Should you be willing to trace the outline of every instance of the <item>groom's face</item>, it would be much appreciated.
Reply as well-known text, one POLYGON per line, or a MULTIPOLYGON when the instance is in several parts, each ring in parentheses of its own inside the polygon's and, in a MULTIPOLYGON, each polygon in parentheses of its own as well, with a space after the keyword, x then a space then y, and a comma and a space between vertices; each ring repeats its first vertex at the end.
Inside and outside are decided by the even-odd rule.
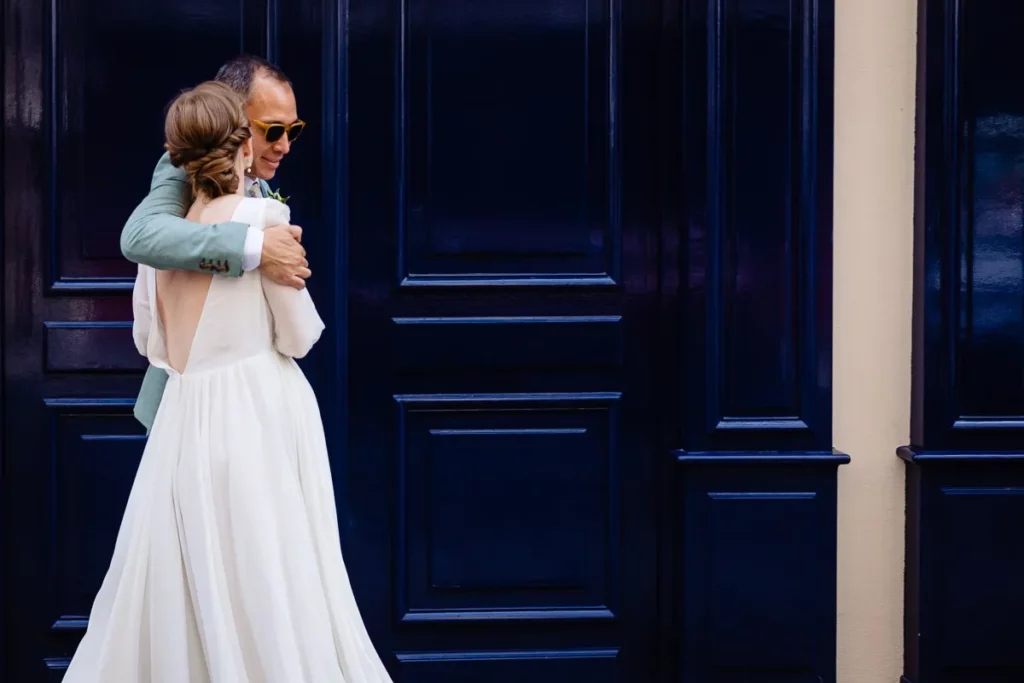
MULTIPOLYGON (((256 81, 255 88, 246 108, 248 118, 268 124, 278 123, 289 124, 298 119, 295 96, 290 86, 274 79, 259 76, 256 81)), ((290 150, 290 144, 286 135, 272 143, 268 142, 259 127, 251 125, 254 156, 251 175, 268 181, 273 178, 281 161, 290 150)))

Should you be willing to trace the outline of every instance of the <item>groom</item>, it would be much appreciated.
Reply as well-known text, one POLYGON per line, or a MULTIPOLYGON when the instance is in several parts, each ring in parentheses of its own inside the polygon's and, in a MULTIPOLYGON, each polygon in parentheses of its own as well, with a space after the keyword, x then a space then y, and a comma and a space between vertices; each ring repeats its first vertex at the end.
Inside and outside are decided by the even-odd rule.
MULTIPOLYGON (((238 277, 244 272, 257 269, 274 282, 302 289, 311 273, 301 243, 301 229, 296 226, 276 226, 262 231, 242 223, 230 222, 206 225, 184 220, 192 201, 183 170, 173 167, 166 152, 157 163, 149 194, 132 213, 122 231, 120 248, 128 260, 163 270, 188 270, 210 272, 227 277, 238 277)), ((243 55, 223 64, 215 79, 229 85, 244 98, 252 134, 254 160, 245 180, 245 191, 251 197, 269 196, 267 181, 273 178, 281 161, 305 125, 297 118, 297 107, 291 83, 280 69, 259 57, 243 55)), ((168 378, 165 371, 149 365, 134 410, 136 418, 150 431, 168 378)))

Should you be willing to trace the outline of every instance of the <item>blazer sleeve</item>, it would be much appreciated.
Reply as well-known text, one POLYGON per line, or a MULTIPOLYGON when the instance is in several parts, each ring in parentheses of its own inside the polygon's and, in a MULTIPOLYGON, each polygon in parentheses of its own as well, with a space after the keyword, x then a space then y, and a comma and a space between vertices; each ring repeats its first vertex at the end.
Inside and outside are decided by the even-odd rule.
POLYGON ((160 270, 187 270, 218 273, 237 277, 242 274, 244 247, 248 225, 237 222, 226 222, 210 225, 205 225, 183 219, 192 202, 184 172, 170 164, 169 155, 165 153, 156 165, 149 193, 131 214, 122 231, 120 241, 122 253, 128 260, 160 270))

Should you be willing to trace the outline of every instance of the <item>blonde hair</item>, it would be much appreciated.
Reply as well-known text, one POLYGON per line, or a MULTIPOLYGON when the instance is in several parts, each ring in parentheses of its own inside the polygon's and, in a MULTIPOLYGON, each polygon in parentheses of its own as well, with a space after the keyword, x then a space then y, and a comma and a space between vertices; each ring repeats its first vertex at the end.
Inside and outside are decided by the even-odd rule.
POLYGON ((171 164, 185 170, 194 197, 204 192, 211 199, 236 192, 240 181, 235 165, 239 148, 251 135, 248 120, 244 112, 244 101, 237 93, 225 84, 215 81, 207 81, 178 95, 170 104, 165 121, 165 147, 169 153, 171 164))

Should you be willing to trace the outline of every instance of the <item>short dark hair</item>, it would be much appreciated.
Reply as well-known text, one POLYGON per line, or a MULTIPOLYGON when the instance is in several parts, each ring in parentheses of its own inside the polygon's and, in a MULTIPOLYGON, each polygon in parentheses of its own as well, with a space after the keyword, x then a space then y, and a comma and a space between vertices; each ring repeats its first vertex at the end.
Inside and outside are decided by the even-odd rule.
POLYGON ((256 79, 260 75, 268 77, 291 86, 291 82, 280 68, 261 57, 247 54, 242 54, 230 60, 221 66, 216 75, 215 80, 224 83, 233 89, 247 101, 252 96, 256 79))

